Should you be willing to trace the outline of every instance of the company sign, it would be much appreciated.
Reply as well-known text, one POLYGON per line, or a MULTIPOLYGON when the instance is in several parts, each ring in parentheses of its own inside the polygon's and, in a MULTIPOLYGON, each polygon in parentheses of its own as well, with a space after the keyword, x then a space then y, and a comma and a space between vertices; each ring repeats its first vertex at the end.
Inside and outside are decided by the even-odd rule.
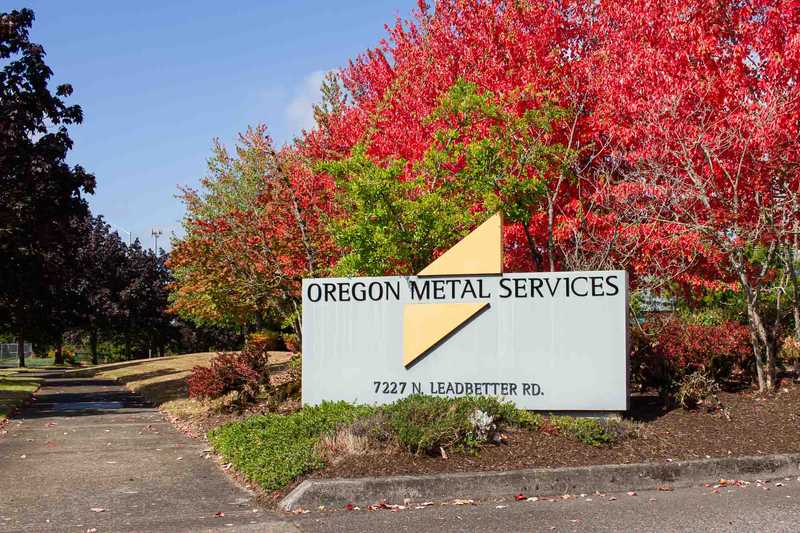
POLYGON ((383 404, 414 393, 445 396, 486 395, 502 397, 525 409, 556 411, 626 411, 628 395, 627 344, 627 277, 625 271, 530 273, 501 274, 500 219, 496 215, 416 276, 397 277, 305 279, 303 283, 303 403, 313 405, 325 400, 344 400, 357 403, 383 404))

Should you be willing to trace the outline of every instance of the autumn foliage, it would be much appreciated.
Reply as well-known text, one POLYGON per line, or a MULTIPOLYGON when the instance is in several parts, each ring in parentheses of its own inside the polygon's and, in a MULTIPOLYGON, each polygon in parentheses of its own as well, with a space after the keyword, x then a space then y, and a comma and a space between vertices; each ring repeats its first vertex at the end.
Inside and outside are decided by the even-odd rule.
POLYGON ((682 377, 699 370, 713 374, 718 378, 729 378, 732 370, 737 367, 742 369, 752 351, 747 328, 739 323, 727 321, 719 324, 694 324, 679 320, 671 320, 666 324, 653 328, 655 341, 652 348, 656 356, 660 357, 673 367, 672 375, 682 377))
MULTIPOLYGON (((325 81, 322 102, 315 110, 316 126, 290 145, 276 151, 263 128, 248 131, 234 156, 217 146, 203 193, 186 191, 187 236, 176 244, 172 262, 176 274, 174 309, 198 320, 244 323, 274 315, 299 335, 299 284, 302 277, 338 271, 353 274, 413 273, 496 209, 504 213, 505 270, 628 269, 634 287, 685 297, 690 304, 709 290, 727 290, 741 294, 761 387, 768 390, 775 379, 777 339, 788 307, 797 307, 797 283, 794 271, 800 187, 798 168, 800 14, 792 2, 775 0, 735 2, 689 1, 564 1, 442 0, 431 6, 422 0, 410 18, 387 26, 386 38, 325 81), (789 289, 782 300, 771 297, 776 278, 789 289)), ((692 345, 682 343, 683 356, 691 359, 692 345)))
POLYGON ((269 358, 265 343, 251 340, 241 352, 231 352, 221 353, 212 359, 209 367, 195 367, 187 380, 189 397, 197 399, 214 399, 235 391, 238 395, 237 402, 241 405, 250 404, 270 387, 269 358))

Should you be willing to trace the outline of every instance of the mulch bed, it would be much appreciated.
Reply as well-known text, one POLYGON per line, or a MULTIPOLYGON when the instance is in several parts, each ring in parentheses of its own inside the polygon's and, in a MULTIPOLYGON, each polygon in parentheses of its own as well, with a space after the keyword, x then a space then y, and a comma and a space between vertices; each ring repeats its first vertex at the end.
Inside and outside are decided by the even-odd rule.
MULTIPOLYGON (((265 493, 239 476, 231 469, 226 472, 256 492, 263 504, 271 506, 306 478, 346 478, 479 471, 498 471, 518 469, 629 463, 658 462, 715 457, 800 453, 800 384, 785 378, 776 393, 770 397, 763 397, 749 390, 721 393, 720 397, 724 410, 709 413, 704 410, 688 411, 681 408, 665 408, 663 401, 654 395, 639 395, 631 397, 631 411, 624 416, 639 427, 638 437, 627 439, 609 446, 590 446, 568 437, 542 431, 514 430, 507 432, 507 443, 499 445, 486 444, 475 455, 449 450, 447 460, 439 456, 415 455, 399 450, 392 451, 382 450, 362 456, 346 456, 274 493, 265 493)), ((243 413, 206 413, 202 416, 181 420, 171 417, 176 426, 189 436, 202 438, 208 430, 226 423, 269 411, 266 405, 257 405, 243 413)), ((297 399, 287 399, 279 406, 279 412, 291 412, 301 407, 297 399)), ((273 376, 273 385, 279 385, 289 377, 277 371, 273 376)))
POLYGON ((687 411, 680 408, 665 409, 661 400, 652 396, 633 397, 627 418, 640 424, 641 430, 638 438, 631 438, 610 446, 593 447, 563 436, 543 432, 513 431, 509 433, 508 445, 484 445, 476 456, 449 451, 448 458, 412 455, 404 452, 374 454, 347 457, 309 476, 315 478, 379 476, 449 472, 506 470, 541 467, 582 466, 601 464, 655 462, 716 457, 800 452, 800 384, 784 380, 777 393, 770 398, 763 398, 751 392, 721 393, 720 398, 728 416, 719 412, 687 411))

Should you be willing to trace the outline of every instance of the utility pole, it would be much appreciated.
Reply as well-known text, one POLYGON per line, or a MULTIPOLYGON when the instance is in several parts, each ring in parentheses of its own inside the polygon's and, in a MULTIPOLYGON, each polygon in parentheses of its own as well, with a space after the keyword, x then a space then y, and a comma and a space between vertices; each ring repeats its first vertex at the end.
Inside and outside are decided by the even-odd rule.
POLYGON ((153 230, 152 228, 151 235, 153 236, 154 240, 154 253, 159 256, 158 247, 158 239, 163 233, 163 231, 159 229, 154 228, 153 230))
MULTIPOLYGON (((154 242, 154 253, 157 257, 159 256, 158 241, 159 237, 164 233, 161 229, 153 228, 151 231, 151 235, 153 236, 154 242)), ((152 358, 152 341, 148 341, 148 358, 152 358)))

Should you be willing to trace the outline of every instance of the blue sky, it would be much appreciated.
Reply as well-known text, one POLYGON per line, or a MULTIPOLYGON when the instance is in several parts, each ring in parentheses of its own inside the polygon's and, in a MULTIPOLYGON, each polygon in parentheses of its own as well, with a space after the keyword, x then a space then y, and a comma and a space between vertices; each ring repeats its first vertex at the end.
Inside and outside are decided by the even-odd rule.
POLYGON ((97 191, 89 200, 94 213, 104 215, 108 222, 152 246, 151 227, 162 228, 166 236, 179 229, 183 209, 175 197, 178 185, 193 185, 204 175, 212 139, 218 137, 229 146, 246 126, 264 122, 279 145, 310 125, 312 103, 317 99, 319 82, 324 71, 339 68, 385 36, 384 24, 393 22, 397 15, 408 16, 416 0, 264 1, 143 1, 129 2, 48 0, 15 3, 1 0, 2 11, 30 6, 36 13, 31 39, 44 45, 55 83, 70 82, 75 91, 69 102, 83 106, 84 123, 70 131, 75 144, 69 160, 82 165, 97 176, 97 191))

